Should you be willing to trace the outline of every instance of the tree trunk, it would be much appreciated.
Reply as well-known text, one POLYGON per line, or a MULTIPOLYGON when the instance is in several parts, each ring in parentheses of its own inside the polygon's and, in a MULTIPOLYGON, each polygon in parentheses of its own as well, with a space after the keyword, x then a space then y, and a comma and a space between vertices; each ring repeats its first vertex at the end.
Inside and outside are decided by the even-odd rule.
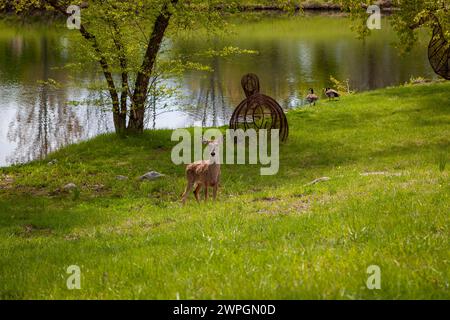
POLYGON ((125 133, 127 128, 126 127, 126 115, 119 111, 120 112, 113 110, 113 118, 115 130, 116 133, 121 134, 125 133))
MULTIPOLYGON (((166 30, 169 24, 170 19, 172 15, 168 3, 164 4, 162 9, 155 21, 153 29, 147 48, 141 68, 137 75, 135 84, 129 121, 128 126, 128 132, 133 133, 142 133, 144 128, 144 121, 145 105, 150 78, 156 59, 158 53, 166 30)), ((179 0, 170 0, 171 5, 176 5, 179 0)))
POLYGON ((113 39, 117 49, 119 53, 119 60, 122 72, 121 75, 122 83, 122 87, 120 97, 120 109, 117 114, 114 115, 114 120, 116 124, 117 121, 116 129, 116 133, 121 134, 126 132, 127 102, 128 93, 129 87, 128 82, 127 61, 124 46, 123 47, 120 31, 116 23, 112 22, 114 33, 113 39))
POLYGON ((129 120, 127 130, 128 133, 142 133, 144 129, 145 104, 139 105, 134 104, 131 108, 129 120))

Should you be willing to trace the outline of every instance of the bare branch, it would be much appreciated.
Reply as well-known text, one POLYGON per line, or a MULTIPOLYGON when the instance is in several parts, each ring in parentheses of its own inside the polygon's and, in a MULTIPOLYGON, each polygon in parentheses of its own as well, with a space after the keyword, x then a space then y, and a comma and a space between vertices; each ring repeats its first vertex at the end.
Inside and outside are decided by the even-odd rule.
MULTIPOLYGON (((79 30, 81 34, 86 40, 90 41, 93 48, 99 57, 99 62, 103 71, 104 76, 108 84, 108 88, 113 104, 114 112, 119 112, 119 100, 116 88, 114 83, 113 76, 105 56, 101 50, 96 39, 95 35, 86 30, 83 24, 80 24, 80 28, 79 30)), ((65 7, 56 0, 45 0, 48 4, 61 13, 66 16, 71 16, 67 12, 65 7)))

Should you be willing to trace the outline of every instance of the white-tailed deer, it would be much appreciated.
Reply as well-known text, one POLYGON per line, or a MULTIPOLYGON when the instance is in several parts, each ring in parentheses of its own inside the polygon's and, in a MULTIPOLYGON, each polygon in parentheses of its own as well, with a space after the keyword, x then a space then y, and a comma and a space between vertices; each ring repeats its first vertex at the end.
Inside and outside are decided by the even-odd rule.
POLYGON ((203 160, 187 165, 186 170, 187 186, 182 196, 182 203, 185 203, 189 194, 194 187, 195 186, 194 194, 197 201, 200 202, 199 195, 202 187, 204 188, 205 200, 206 202, 208 198, 208 188, 213 187, 213 199, 216 200, 221 170, 220 165, 219 151, 220 139, 219 140, 205 141, 204 139, 203 143, 208 145, 209 160, 203 160))

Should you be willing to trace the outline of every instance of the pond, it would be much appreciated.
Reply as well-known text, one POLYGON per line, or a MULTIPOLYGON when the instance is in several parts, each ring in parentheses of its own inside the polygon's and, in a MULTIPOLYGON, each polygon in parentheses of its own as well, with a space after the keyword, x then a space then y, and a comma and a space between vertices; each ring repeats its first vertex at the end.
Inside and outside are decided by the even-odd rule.
MULTIPOLYGON (((241 75, 250 72, 258 74, 261 81, 261 92, 272 96, 286 109, 301 106, 308 89, 312 86, 319 94, 325 86, 331 86, 330 76, 340 80, 349 79, 351 89, 361 91, 406 83, 411 77, 435 78, 428 61, 426 51, 428 35, 424 35, 412 52, 401 57, 392 43, 397 39, 385 19, 381 30, 375 30, 372 36, 364 41, 356 39, 355 33, 350 30, 348 19, 340 15, 326 14, 311 14, 300 16, 288 16, 280 14, 250 14, 244 18, 238 17, 233 19, 235 26, 225 35, 211 39, 198 34, 179 36, 169 41, 174 53, 192 53, 232 46, 256 51, 256 54, 240 54, 223 57, 198 55, 196 60, 211 67, 213 71, 187 71, 180 78, 172 81, 179 83, 183 97, 177 100, 168 100, 158 109, 155 123, 149 120, 147 127, 152 128, 174 128, 196 125, 215 126, 227 123, 234 108, 244 97, 240 84, 241 75)), ((0 25, 0 167, 40 158, 62 146, 113 130, 111 113, 98 107, 84 104, 72 105, 67 101, 83 101, 89 93, 72 84, 72 74, 67 70, 56 68, 72 62, 73 58, 62 44, 68 39, 63 33, 38 24, 26 26, 4 21, 0 25), (64 85, 60 87, 45 86, 39 80, 54 79, 64 85)), ((85 74, 81 80, 89 81, 90 76, 85 74)))

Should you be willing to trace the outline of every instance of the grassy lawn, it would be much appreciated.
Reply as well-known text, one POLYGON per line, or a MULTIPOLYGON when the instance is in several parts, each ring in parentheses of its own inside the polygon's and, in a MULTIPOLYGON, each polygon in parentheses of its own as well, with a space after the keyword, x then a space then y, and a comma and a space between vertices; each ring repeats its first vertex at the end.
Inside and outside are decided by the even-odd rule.
POLYGON ((289 111, 290 138, 281 148, 280 172, 275 176, 259 176, 259 166, 223 166, 219 202, 196 204, 192 196, 187 206, 181 207, 179 199, 185 185, 184 166, 172 165, 170 131, 148 131, 143 136, 122 138, 109 134, 62 149, 44 160, 0 170, 0 298, 5 299, 83 299, 87 298, 212 299, 242 298, 277 299, 336 299, 425 298, 450 299, 449 223, 450 201, 449 157, 450 153, 450 83, 393 88, 345 97, 335 102, 321 100, 317 106, 289 111), (370 290, 366 288, 367 268, 370 264, 381 267, 381 290, 370 290), (66 268, 77 264, 81 269, 81 290, 68 290, 66 268), (162 172, 167 176, 154 182, 138 182, 137 177, 151 170, 162 172), (80 187, 72 192, 61 191, 61 187, 71 181, 80 187), (306 186, 309 181, 325 176, 331 180, 306 186), (116 180, 117 175, 129 176, 127 181, 116 180), (53 159, 59 160, 53 165, 46 164, 53 159))

